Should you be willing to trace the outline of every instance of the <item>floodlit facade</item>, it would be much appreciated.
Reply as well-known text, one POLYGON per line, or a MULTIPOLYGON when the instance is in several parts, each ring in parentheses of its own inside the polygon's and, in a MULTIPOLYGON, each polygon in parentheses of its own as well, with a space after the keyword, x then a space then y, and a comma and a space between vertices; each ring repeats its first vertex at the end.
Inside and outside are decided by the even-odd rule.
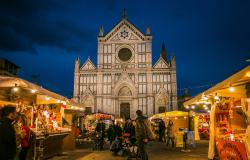
POLYGON ((87 113, 100 112, 113 114, 117 117, 126 118, 130 117, 135 118, 135 113, 138 109, 142 110, 145 115, 149 116, 153 114, 177 109, 177 93, 176 70, 175 56, 173 56, 167 61, 165 48, 163 44, 161 53, 158 60, 155 64, 152 64, 152 37, 149 26, 147 28, 145 34, 139 30, 128 20, 126 15, 124 14, 120 21, 107 33, 105 34, 102 26, 99 31, 98 42, 97 65, 94 64, 89 57, 83 64, 80 63, 80 59, 78 57, 75 62, 74 83, 74 99, 78 102, 84 104, 87 113))

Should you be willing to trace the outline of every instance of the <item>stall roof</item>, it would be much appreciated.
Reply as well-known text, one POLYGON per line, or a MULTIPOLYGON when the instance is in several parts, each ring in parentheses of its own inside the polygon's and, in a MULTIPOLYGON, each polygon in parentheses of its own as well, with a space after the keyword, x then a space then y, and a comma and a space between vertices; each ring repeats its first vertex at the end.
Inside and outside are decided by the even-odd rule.
POLYGON ((32 83, 20 78, 15 77, 1 76, 0 77, 0 88, 5 88, 20 87, 26 89, 35 90, 37 95, 37 103, 39 104, 58 103, 58 100, 63 101, 69 104, 70 105, 79 107, 83 108, 83 106, 82 105, 77 103, 72 100, 68 99, 67 98, 56 93, 50 91, 42 87, 32 83), (46 100, 46 97, 48 97, 50 98, 46 100))
POLYGON ((188 116, 188 112, 178 111, 169 111, 171 112, 166 112, 158 114, 153 115, 151 118, 157 118, 172 117, 177 117, 188 116))
POLYGON ((199 94, 193 98, 185 102, 184 101, 184 106, 190 105, 195 103, 195 102, 200 100, 202 97, 202 95, 215 95, 215 92, 218 96, 235 97, 244 97, 245 95, 245 87, 242 85, 249 83, 250 83, 250 66, 248 66, 228 78, 212 87, 205 91, 199 94), (233 87, 235 87, 235 92, 232 93, 227 89, 232 86, 233 87))

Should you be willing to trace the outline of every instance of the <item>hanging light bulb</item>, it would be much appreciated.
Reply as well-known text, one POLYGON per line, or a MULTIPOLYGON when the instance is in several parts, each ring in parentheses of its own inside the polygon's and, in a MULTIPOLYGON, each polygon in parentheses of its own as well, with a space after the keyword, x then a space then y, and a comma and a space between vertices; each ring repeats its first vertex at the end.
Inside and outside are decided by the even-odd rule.
POLYGON ((18 87, 14 87, 13 90, 15 92, 16 92, 20 89, 18 87))
POLYGON ((217 92, 214 97, 214 100, 219 100, 220 99, 218 95, 217 96, 217 92))
POLYGON ((235 88, 231 86, 229 89, 230 92, 234 92, 235 90, 235 88))
POLYGON ((32 94, 36 93, 36 91, 37 90, 33 89, 31 91, 32 94))

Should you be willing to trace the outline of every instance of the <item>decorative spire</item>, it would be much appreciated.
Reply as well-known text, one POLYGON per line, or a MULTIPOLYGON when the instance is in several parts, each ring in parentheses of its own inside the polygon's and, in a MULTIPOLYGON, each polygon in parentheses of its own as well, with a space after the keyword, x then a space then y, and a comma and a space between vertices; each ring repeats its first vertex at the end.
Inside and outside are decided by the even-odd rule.
POLYGON ((99 29, 99 37, 103 37, 104 35, 104 27, 102 25, 99 29))
POLYGON ((75 61, 75 72, 79 71, 80 67, 80 58, 78 56, 75 61))
POLYGON ((146 30, 146 35, 150 35, 151 34, 150 27, 148 24, 146 30))
POLYGON ((122 15, 122 19, 127 19, 127 15, 128 17, 126 9, 124 8, 122 15))
POLYGON ((171 62, 171 67, 176 67, 175 56, 174 52, 173 55, 171 57, 171 61, 170 64, 171 62))
POLYGON ((166 51, 164 41, 163 41, 162 45, 161 56, 167 63, 166 51))

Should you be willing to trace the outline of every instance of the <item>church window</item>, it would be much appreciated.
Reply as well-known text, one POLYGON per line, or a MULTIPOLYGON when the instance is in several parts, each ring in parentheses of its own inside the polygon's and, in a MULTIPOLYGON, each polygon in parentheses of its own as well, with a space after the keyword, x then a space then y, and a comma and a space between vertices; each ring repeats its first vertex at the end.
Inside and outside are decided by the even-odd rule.
POLYGON ((138 76, 138 80, 139 84, 141 82, 146 82, 146 74, 144 73, 140 73, 138 76))
POLYGON ((140 54, 141 50, 141 44, 138 44, 138 51, 140 54))
POLYGON ((111 50, 111 44, 109 44, 108 47, 108 53, 109 53, 113 52, 111 50))
POLYGON ((107 45, 104 45, 104 53, 107 53, 108 49, 107 51, 107 45))
POLYGON ((158 75, 154 74, 153 75, 153 82, 156 82, 156 76, 158 75))
POLYGON ((164 82, 167 82, 168 81, 168 77, 165 73, 164 75, 164 82))
POLYGON ((103 75, 103 82, 106 83, 111 83, 111 75, 103 75))
POLYGON ((139 84, 139 94, 144 94, 148 91, 147 90, 146 84, 139 84))
POLYGON ((80 79, 80 83, 83 83, 83 77, 81 75, 80 79))
POLYGON ((151 45, 152 44, 148 43, 146 45, 146 52, 151 52, 151 45))
POLYGON ((103 87, 103 94, 111 94, 111 84, 104 84, 103 87))
POLYGON ((138 99, 139 103, 138 101, 138 109, 144 112, 142 113, 145 114, 146 114, 147 100, 147 98, 146 97, 142 97, 138 99))
POLYGON ((142 44, 142 48, 141 52, 145 52, 145 44, 142 44))
POLYGON ((130 49, 126 48, 123 48, 119 50, 118 55, 119 59, 122 61, 127 61, 131 59, 132 55, 132 53, 130 49))

